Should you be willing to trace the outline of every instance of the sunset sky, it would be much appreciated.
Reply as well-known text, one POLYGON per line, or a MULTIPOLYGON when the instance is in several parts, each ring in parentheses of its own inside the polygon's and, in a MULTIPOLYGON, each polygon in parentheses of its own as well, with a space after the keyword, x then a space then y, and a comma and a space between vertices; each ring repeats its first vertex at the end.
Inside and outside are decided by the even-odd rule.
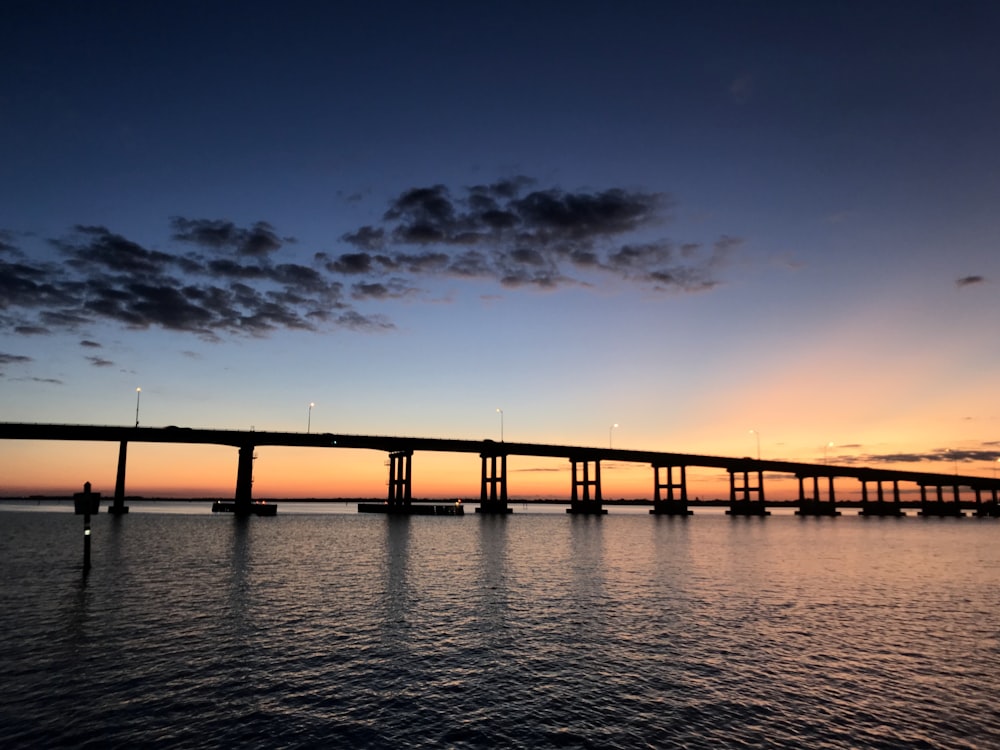
MULTIPOLYGON (((0 421, 131 424, 138 414, 142 425, 381 434, 499 440, 522 441, 743 456, 864 465, 992 476, 1000 451, 1000 5, 990 2, 622 2, 234 3, 7 2, 0 17, 0 421)), ((382 454, 261 448, 255 470, 258 497, 382 495, 387 475, 382 454)), ((0 442, 0 493, 73 491, 86 480, 113 493, 117 446, 47 444, 0 442)), ((235 482, 236 451, 132 445, 129 493, 229 494, 235 482)), ((417 454, 413 491, 426 496, 478 495, 478 458, 417 454)), ((511 462, 511 495, 569 495, 566 462, 519 459, 511 462)), ((650 495, 651 470, 611 465, 604 470, 605 497, 650 495)), ((719 476, 712 474, 691 493, 714 494, 719 476)))

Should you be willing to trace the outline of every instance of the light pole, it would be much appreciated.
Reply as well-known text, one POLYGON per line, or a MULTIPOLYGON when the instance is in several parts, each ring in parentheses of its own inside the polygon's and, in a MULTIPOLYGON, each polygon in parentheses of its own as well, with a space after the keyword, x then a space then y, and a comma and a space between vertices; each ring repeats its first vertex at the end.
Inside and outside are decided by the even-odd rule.
POLYGON ((827 443, 824 447, 824 465, 828 465, 828 456, 827 452, 829 447, 834 447, 834 443, 832 441, 827 443))
POLYGON ((503 410, 499 407, 495 410, 499 414, 500 424, 500 434, 501 442, 504 442, 504 429, 503 410))
POLYGON ((316 403, 310 401, 309 405, 307 423, 307 434, 311 433, 311 412, 316 403))
POLYGON ((137 399, 136 400, 136 410, 135 427, 138 428, 139 424, 139 411, 141 391, 141 387, 137 387, 136 390, 137 399))
POLYGON ((754 429, 750 429, 749 432, 750 434, 754 434, 756 438, 757 456, 757 460, 760 461, 760 434, 758 430, 754 429))
POLYGON ((616 423, 609 427, 609 449, 613 448, 613 430, 620 426, 616 423))

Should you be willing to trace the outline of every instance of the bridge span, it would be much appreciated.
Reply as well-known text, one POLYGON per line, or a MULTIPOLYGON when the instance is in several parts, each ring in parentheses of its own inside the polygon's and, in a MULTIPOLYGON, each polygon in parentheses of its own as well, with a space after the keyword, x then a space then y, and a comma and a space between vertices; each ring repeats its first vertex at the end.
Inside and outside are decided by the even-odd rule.
POLYGON ((422 452, 478 453, 482 460, 479 513, 508 513, 507 456, 563 458, 570 462, 570 506, 567 513, 604 513, 601 485, 601 461, 641 463, 652 467, 652 514, 689 515, 687 471, 690 467, 725 470, 729 475, 729 513, 733 515, 767 515, 764 473, 795 475, 799 486, 798 511, 801 515, 838 515, 834 480, 850 478, 861 483, 862 515, 904 515, 900 498, 900 483, 916 484, 920 490, 922 515, 963 516, 961 491, 974 493, 976 515, 997 517, 1000 480, 987 477, 747 458, 733 458, 694 454, 548 444, 392 436, 231 430, 175 427, 143 427, 2 422, 0 426, 0 440, 118 442, 119 451, 114 500, 108 512, 124 513, 127 447, 130 442, 234 446, 239 451, 234 499, 237 512, 251 512, 254 449, 263 446, 369 449, 389 454, 388 505, 396 507, 410 506, 413 453, 422 452))

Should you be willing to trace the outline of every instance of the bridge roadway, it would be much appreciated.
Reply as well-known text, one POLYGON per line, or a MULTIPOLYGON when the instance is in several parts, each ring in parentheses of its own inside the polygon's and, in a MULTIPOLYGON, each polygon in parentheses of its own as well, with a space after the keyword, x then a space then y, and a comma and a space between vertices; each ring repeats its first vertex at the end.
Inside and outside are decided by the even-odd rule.
POLYGON ((506 456, 566 458, 572 463, 571 511, 601 512, 600 461, 612 461, 648 464, 654 468, 654 507, 668 513, 687 513, 686 469, 690 467, 720 469, 730 473, 730 513, 763 515, 764 498, 763 473, 791 474, 799 479, 801 513, 833 515, 835 506, 834 479, 845 478, 862 482, 863 506, 868 507, 867 485, 874 482, 878 500, 870 504, 872 515, 899 515, 899 482, 915 483, 920 487, 923 509, 936 516, 933 506, 952 505, 943 514, 958 515, 960 487, 975 491, 976 505, 981 506, 981 492, 990 492, 995 509, 1000 479, 963 475, 746 458, 735 458, 684 453, 514 442, 370 435, 229 430, 176 427, 144 427, 0 422, 0 440, 119 442, 120 447, 115 506, 122 509, 127 443, 132 442, 234 446, 240 451, 235 502, 250 503, 253 452, 256 447, 267 446, 369 449, 390 454, 389 503, 410 504, 410 460, 413 452, 424 451, 480 454, 482 459, 481 502, 507 513, 506 456), (882 483, 892 484, 893 502, 884 501, 882 483), (954 502, 943 501, 942 488, 952 488, 954 502), (819 484, 821 477, 828 483, 828 496, 824 502, 819 484), (936 490, 937 500, 926 498, 927 487, 936 490), (806 481, 813 480, 810 497, 806 481))

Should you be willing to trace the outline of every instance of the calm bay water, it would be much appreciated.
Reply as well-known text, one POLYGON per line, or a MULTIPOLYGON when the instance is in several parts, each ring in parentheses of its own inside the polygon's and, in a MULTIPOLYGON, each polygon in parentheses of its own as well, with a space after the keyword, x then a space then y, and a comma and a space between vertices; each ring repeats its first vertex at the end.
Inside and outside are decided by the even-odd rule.
POLYGON ((689 519, 655 518, 642 509, 613 510, 603 518, 570 517, 560 508, 516 508, 512 517, 385 517, 354 513, 354 506, 281 506, 278 517, 241 520, 187 504, 151 507, 135 502, 128 517, 94 517, 93 570, 82 575, 82 519, 68 511, 5 505, 0 510, 0 736, 4 747, 213 747, 246 742, 258 747, 929 748, 1000 748, 1000 522, 986 519, 736 518, 701 510, 689 519))

